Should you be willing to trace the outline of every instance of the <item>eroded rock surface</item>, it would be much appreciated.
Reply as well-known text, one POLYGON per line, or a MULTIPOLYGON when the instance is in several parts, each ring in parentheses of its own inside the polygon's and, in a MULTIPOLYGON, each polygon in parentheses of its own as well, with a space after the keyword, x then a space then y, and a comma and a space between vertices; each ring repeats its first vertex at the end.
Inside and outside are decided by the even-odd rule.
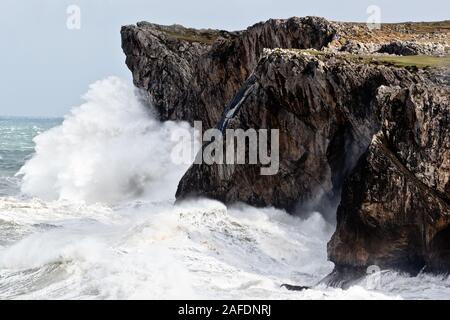
POLYGON ((204 128, 214 127, 218 122, 225 107, 240 88, 256 66, 264 48, 313 48, 320 49, 328 44, 335 34, 333 24, 322 18, 311 17, 295 18, 285 20, 269 20, 263 23, 259 23, 242 32, 230 32, 214 30, 200 30, 190 29, 179 26, 163 26, 143 22, 133 25, 122 27, 122 47, 126 55, 126 63, 133 74, 134 85, 148 92, 149 101, 155 106, 163 120, 184 120, 191 123, 195 120, 202 121, 204 128))
POLYGON ((330 54, 310 53, 292 50, 274 50, 260 61, 249 83, 242 90, 251 89, 245 99, 236 101, 227 108, 232 109, 239 103, 239 107, 228 121, 226 128, 257 129, 280 129, 280 172, 273 176, 260 176, 260 167, 253 165, 193 165, 181 180, 177 193, 177 199, 189 196, 203 196, 220 200, 226 203, 241 201, 257 206, 273 206, 294 212, 297 205, 312 201, 325 204, 339 196, 342 182, 370 143, 372 136, 380 129, 374 100, 378 87, 382 85, 407 85, 424 80, 417 74, 411 73, 405 69, 356 62, 343 56, 330 54))
POLYGON ((379 107, 382 111, 381 118, 382 128, 373 139, 368 151, 362 156, 356 168, 344 185, 341 202, 337 214, 337 229, 328 246, 330 260, 334 262, 338 270, 365 268, 374 264, 382 268, 393 268, 415 273, 423 269, 438 272, 448 272, 450 268, 450 108, 449 100, 450 91, 448 87, 427 86, 422 84, 403 88, 380 88, 378 96, 379 107))
POLYGON ((329 22, 320 18, 308 17, 266 21, 239 32, 188 29, 180 26, 162 26, 143 22, 122 28, 122 45, 136 86, 148 93, 147 100, 155 106, 162 120, 202 121, 204 129, 216 127, 224 132, 228 129, 280 129, 280 168, 276 175, 261 175, 258 165, 193 165, 181 180, 177 192, 178 199, 194 196, 203 196, 229 203, 240 201, 257 206, 274 206, 295 213, 303 207, 327 210, 319 206, 341 199, 337 214, 337 229, 328 246, 329 257, 337 266, 330 280, 350 280, 356 275, 364 274, 367 267, 374 264, 382 268, 395 268, 415 273, 423 269, 436 272, 448 272, 450 268, 449 186, 450 164, 449 127, 449 71, 446 67, 421 70, 409 61, 401 67, 396 55, 394 63, 364 55, 383 50, 379 57, 390 53, 404 55, 448 53, 450 35, 449 22, 387 24, 372 32, 365 24, 329 22), (270 50, 264 48, 288 48, 270 50))

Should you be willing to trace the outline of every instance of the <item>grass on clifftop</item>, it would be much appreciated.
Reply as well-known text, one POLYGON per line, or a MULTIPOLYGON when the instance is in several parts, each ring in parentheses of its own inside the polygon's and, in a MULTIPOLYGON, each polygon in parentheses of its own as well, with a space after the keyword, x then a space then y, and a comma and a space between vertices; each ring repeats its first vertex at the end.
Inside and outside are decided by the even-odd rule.
POLYGON ((200 33, 193 31, 188 30, 179 33, 170 31, 165 31, 166 34, 178 40, 181 40, 189 42, 196 42, 209 45, 213 44, 218 37, 220 35, 213 33, 200 33))
POLYGON ((377 55, 348 55, 353 56, 362 61, 368 63, 376 63, 395 66, 400 67, 415 67, 419 69, 429 67, 450 67, 450 56, 431 56, 421 55, 413 56, 377 55))

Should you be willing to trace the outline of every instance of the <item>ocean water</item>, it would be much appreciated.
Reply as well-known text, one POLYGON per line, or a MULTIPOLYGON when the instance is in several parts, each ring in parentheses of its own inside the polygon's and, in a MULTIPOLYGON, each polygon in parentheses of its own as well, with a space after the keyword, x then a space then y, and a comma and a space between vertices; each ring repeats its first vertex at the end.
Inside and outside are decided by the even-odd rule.
POLYGON ((335 229, 317 212, 312 212, 306 217, 295 217, 273 208, 259 209, 244 205, 226 206, 216 201, 199 199, 174 205, 174 194, 179 180, 190 164, 175 164, 170 156, 174 146, 173 133, 180 129, 192 130, 187 124, 172 122, 161 123, 154 118, 151 111, 141 105, 132 85, 113 76, 91 85, 82 105, 74 109, 63 119, 0 118, 0 299, 313 299, 450 299, 450 279, 423 274, 413 277, 386 270, 369 275, 346 290, 318 284, 334 267, 326 258, 326 244, 335 229), (284 283, 312 286, 310 290, 291 292, 279 286, 284 283))
POLYGON ((17 195, 20 189, 20 179, 14 176, 24 164, 34 153, 34 147, 33 138, 51 128, 61 124, 62 119, 49 119, 11 118, 0 117, 0 196, 17 195))

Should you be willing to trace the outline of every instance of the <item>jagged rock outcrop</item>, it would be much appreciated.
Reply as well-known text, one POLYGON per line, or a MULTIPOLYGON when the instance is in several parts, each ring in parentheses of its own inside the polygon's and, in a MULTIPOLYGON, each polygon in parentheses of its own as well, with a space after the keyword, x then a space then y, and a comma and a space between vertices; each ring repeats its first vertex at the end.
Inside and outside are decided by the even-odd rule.
POLYGON ((344 185, 341 202, 337 214, 337 229, 328 246, 329 257, 336 265, 336 270, 348 273, 350 268, 356 272, 374 264, 382 268, 393 268, 415 273, 423 269, 436 272, 448 272, 450 268, 450 98, 450 88, 420 84, 405 88, 393 87, 380 87, 377 101, 381 112, 382 128, 373 139, 368 151, 361 157, 357 166, 344 185))
POLYGON ((379 43, 363 42, 352 40, 347 40, 343 45, 339 47, 339 51, 362 55, 380 53, 403 56, 422 55, 432 55, 441 56, 450 53, 450 46, 439 43, 422 43, 410 41, 396 41, 385 43, 379 43))
POLYGON ((414 273, 423 268, 437 272, 450 270, 449 168, 449 71, 444 67, 421 71, 415 64, 387 54, 428 54, 448 50, 450 22, 389 24, 372 31, 364 24, 330 22, 320 18, 309 17, 267 21, 238 32, 190 29, 179 26, 162 26, 143 22, 122 28, 122 45, 135 85, 148 93, 148 101, 154 105, 162 120, 202 121, 204 129, 218 127, 224 135, 226 129, 279 129, 279 172, 274 175, 260 175, 261 165, 193 164, 180 181, 177 192, 178 199, 194 196, 203 196, 229 203, 241 201, 257 206, 273 206, 293 212, 338 201, 342 192, 342 197, 337 214, 337 229, 328 246, 329 256, 336 266, 330 281, 352 278, 363 273, 369 265, 405 270, 414 273), (265 48, 288 48, 271 50, 265 48))
POLYGON ((194 164, 180 181, 177 193, 177 199, 189 196, 203 196, 220 200, 226 203, 241 201, 257 206, 273 206, 293 212, 297 205, 316 200, 320 204, 327 203, 339 196, 342 182, 370 143, 372 137, 379 129, 377 110, 373 104, 377 89, 382 85, 408 85, 422 81, 421 77, 404 69, 357 62, 340 55, 302 52, 293 50, 274 50, 260 61, 249 82, 241 89, 248 94, 237 93, 237 98, 228 107, 224 114, 228 114, 228 110, 234 110, 232 117, 228 120, 226 128, 280 129, 280 172, 273 176, 261 176, 257 165, 220 165, 194 164))
POLYGON ((420 43, 408 41, 396 41, 384 44, 383 44, 377 52, 381 53, 385 53, 399 55, 407 56, 412 55, 442 55, 446 54, 448 50, 448 46, 442 44, 436 43, 420 43))
POLYGON ((163 26, 143 22, 133 25, 121 27, 122 47, 126 55, 126 63, 133 74, 134 85, 148 92, 148 99, 155 106, 163 120, 185 120, 191 123, 195 120, 203 121, 203 128, 214 127, 219 120, 225 107, 249 76, 256 66, 264 48, 322 48, 330 42, 335 34, 333 24, 322 18, 311 17, 295 18, 285 20, 272 20, 257 24, 241 32, 231 32, 212 30, 200 30, 190 29, 179 26, 163 26))
POLYGON ((318 17, 292 18, 287 20, 273 19, 253 25, 244 31, 232 32, 216 30, 197 30, 176 25, 165 26, 144 22, 122 27, 121 33, 123 50, 126 55, 126 64, 132 72, 134 84, 147 93, 147 99, 156 109, 162 120, 184 120, 191 123, 195 120, 201 120, 204 128, 214 127, 219 120, 225 107, 242 86, 257 65, 264 48, 320 49, 329 46, 332 50, 339 50, 354 53, 371 53, 379 50, 384 43, 386 52, 403 54, 407 51, 395 49, 398 43, 402 47, 426 48, 415 52, 424 53, 444 48, 448 52, 449 22, 392 24, 382 25, 380 30, 369 30, 366 24, 333 22, 318 17), (389 39, 393 44, 386 45, 389 39))

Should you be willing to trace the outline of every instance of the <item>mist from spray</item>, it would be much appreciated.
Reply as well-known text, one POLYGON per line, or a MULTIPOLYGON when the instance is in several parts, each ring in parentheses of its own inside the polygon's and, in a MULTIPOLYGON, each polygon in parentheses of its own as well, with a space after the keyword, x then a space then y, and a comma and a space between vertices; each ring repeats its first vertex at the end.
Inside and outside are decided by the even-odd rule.
POLYGON ((176 142, 171 140, 171 134, 178 129, 194 131, 187 123, 169 121, 162 123, 155 119, 147 107, 143 107, 135 88, 118 78, 112 77, 93 83, 84 98, 85 103, 71 111, 62 124, 38 136, 34 140, 36 145, 34 157, 25 164, 18 173, 23 177, 22 192, 47 200, 67 199, 76 201, 116 203, 125 200, 143 198, 150 200, 170 199, 175 194, 177 183, 189 166, 189 161, 181 161, 175 165, 170 156, 176 142))

